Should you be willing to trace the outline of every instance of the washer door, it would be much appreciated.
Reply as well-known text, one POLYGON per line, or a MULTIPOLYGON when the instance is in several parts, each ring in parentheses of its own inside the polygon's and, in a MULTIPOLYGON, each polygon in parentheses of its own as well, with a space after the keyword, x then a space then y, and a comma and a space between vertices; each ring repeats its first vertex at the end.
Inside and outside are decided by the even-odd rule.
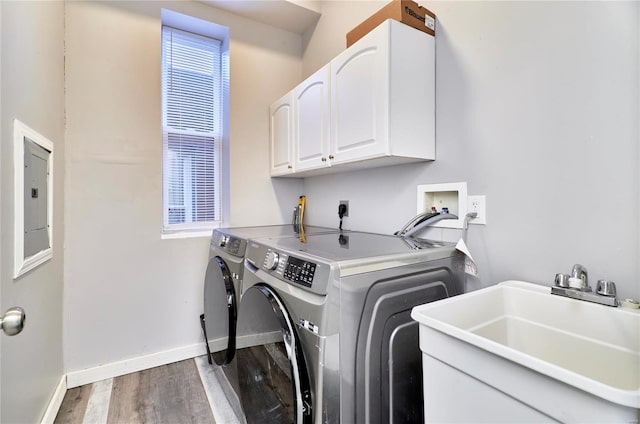
POLYGON ((209 261, 205 277, 204 306, 205 311, 204 324, 208 350, 216 364, 223 365, 230 363, 234 356, 236 343, 237 299, 231 274, 224 260, 217 255, 209 261))
POLYGON ((271 287, 262 283, 251 287, 243 294, 238 323, 238 332, 250 347, 237 349, 236 358, 239 397, 248 423, 312 423, 312 401, 308 374, 300 341, 294 324, 281 299, 271 287))

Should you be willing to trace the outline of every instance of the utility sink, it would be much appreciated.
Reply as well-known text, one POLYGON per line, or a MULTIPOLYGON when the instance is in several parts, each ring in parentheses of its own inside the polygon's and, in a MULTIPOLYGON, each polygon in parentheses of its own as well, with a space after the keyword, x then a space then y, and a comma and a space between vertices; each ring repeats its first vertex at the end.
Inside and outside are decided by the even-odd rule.
POLYGON ((638 422, 640 415, 640 311, 622 308, 615 308, 549 294, 550 287, 518 281, 508 281, 485 289, 416 307, 412 310, 412 318, 420 323, 420 347, 423 353, 423 370, 425 409, 425 422, 453 421, 464 422, 638 422))

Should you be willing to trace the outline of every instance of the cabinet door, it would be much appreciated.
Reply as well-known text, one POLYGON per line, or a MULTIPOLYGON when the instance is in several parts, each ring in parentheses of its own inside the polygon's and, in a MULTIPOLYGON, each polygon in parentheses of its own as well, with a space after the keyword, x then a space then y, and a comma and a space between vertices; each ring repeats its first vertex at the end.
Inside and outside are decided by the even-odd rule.
POLYGON ((329 146, 329 123, 330 115, 329 76, 329 66, 327 65, 308 78, 294 89, 294 121, 295 167, 296 172, 306 170, 321 168, 329 166, 328 156, 329 146))
POLYGON ((293 149, 292 137, 293 133, 292 120, 293 112, 292 97, 291 92, 271 105, 270 110, 270 153, 271 175, 275 176, 293 173, 292 151, 293 149))
POLYGON ((378 157, 388 153, 388 140, 387 129, 388 125, 389 61, 389 25, 384 25, 371 32, 337 57, 331 63, 331 78, 330 85, 332 105, 331 114, 331 146, 332 162, 336 163, 378 157))

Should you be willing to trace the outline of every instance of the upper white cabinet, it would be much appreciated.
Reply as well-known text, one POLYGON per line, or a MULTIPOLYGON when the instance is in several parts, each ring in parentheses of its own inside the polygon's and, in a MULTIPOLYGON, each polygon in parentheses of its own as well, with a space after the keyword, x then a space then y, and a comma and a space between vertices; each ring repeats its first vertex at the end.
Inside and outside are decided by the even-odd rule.
POLYGON ((331 147, 334 164, 377 158, 389 158, 376 164, 381 165, 407 161, 435 159, 435 100, 434 37, 394 20, 387 20, 382 24, 331 61, 331 147))
POLYGON ((293 128, 292 124, 293 114, 293 96, 291 92, 271 105, 270 110, 270 170, 271 176, 281 176, 293 173, 293 128))
POLYGON ((293 137, 294 153, 294 168, 296 172, 324 168, 330 165, 329 152, 330 118, 329 65, 326 65, 308 78, 294 89, 293 108, 293 123, 294 133, 293 137))
MULTIPOLYGON (((393 20, 387 20, 335 58, 330 63, 293 90, 293 131, 289 146, 293 151, 294 162, 293 173, 274 173, 275 165, 272 160, 272 176, 285 175, 300 177, 338 171, 435 159, 435 37, 393 20)), ((272 126, 274 122, 272 105, 272 126)))
POLYGON ((333 159, 338 163, 380 156, 387 152, 386 136, 388 125, 387 118, 389 114, 389 86, 390 78, 389 25, 384 23, 381 28, 376 29, 337 57, 331 63, 331 85, 332 117, 331 127, 333 159))

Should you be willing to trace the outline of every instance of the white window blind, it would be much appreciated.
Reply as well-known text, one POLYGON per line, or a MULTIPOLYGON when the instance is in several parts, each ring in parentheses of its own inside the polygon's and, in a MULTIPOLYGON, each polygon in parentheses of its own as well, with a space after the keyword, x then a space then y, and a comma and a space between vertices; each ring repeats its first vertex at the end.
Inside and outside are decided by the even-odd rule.
POLYGON ((162 30, 163 155, 163 189, 164 231, 209 229, 220 221, 220 151, 222 123, 222 82, 221 41, 164 26, 162 30))

